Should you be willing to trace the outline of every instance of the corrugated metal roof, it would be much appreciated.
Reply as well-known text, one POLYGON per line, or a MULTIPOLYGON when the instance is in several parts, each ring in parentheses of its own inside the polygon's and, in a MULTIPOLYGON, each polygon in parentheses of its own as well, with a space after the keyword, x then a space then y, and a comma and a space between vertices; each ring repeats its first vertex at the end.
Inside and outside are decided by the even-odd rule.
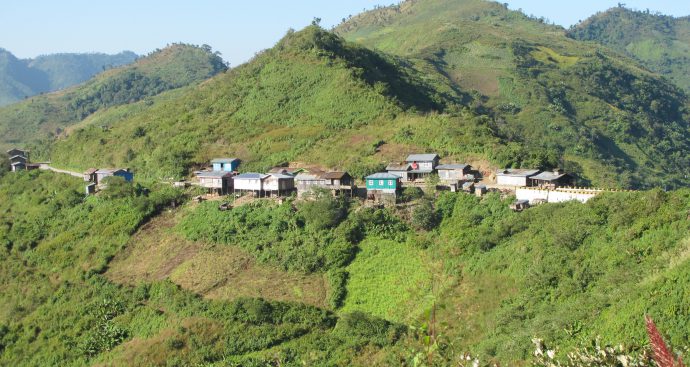
POLYGON ((300 173, 295 176, 295 180, 300 181, 312 181, 321 180, 321 179, 320 175, 313 174, 307 173, 301 172, 303 173, 300 173))
POLYGON ((211 163, 231 163, 237 161, 239 161, 239 159, 235 158, 218 158, 211 160, 211 163))
POLYGON ((261 179, 261 180, 265 179, 269 177, 269 175, 258 173, 244 173, 234 177, 235 180, 242 180, 257 179, 261 179))
POLYGON ((392 174, 386 173, 377 173, 366 177, 365 179, 398 179, 401 177, 392 174))
POLYGON ((350 175, 346 172, 337 171, 333 171, 331 172, 327 172, 321 176, 324 178, 327 179, 341 179, 350 175))
POLYGON ((523 177, 529 177, 537 174, 541 171, 537 170, 521 169, 504 169, 498 171, 497 174, 499 176, 523 177))
POLYGON ((228 177, 232 177, 232 173, 230 172, 218 171, 199 171, 194 174, 198 177, 206 177, 217 178, 228 177))
POLYGON ((279 179, 294 179, 295 177, 293 175, 276 173, 273 173, 268 176, 270 176, 279 179))
POLYGON ((566 173, 560 173, 556 174, 555 172, 543 172, 539 174, 535 176, 534 176, 530 178, 535 180, 550 181, 555 181, 563 177, 568 176, 568 174, 566 173))
POLYGON ((91 175, 97 172, 99 170, 96 168, 91 168, 87 170, 83 173, 85 174, 88 175, 91 175))
POLYGON ((443 164, 445 165, 440 165, 436 167, 439 170, 463 170, 466 168, 471 167, 470 165, 464 164, 443 164))
POLYGON ((123 169, 100 169, 95 172, 97 174, 114 174, 118 172, 127 172, 127 170, 123 169))
POLYGON ((401 164, 397 163, 390 163, 386 168, 387 171, 408 171, 411 169, 411 165, 406 163, 401 164))
POLYGON ((440 157, 436 154, 412 154, 407 157, 406 161, 409 162, 422 162, 433 161, 440 157))

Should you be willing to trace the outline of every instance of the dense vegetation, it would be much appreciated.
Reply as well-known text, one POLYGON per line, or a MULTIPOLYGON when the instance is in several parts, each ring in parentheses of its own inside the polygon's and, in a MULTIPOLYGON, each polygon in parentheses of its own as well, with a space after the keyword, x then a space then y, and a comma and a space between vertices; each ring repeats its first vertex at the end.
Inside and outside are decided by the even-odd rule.
POLYGON ((0 147, 7 147, 18 144, 34 148, 34 158, 49 158, 46 149, 52 137, 63 135, 67 128, 82 121, 96 112, 110 107, 133 103, 158 94, 164 91, 197 83, 225 70, 226 66, 221 58, 207 47, 199 47, 181 44, 175 44, 162 50, 158 50, 138 60, 133 64, 103 72, 86 83, 61 92, 33 97, 22 102, 0 109, 0 147))
POLYGON ((647 11, 635 11, 621 6, 595 15, 569 29, 568 36, 580 40, 598 42, 620 52, 635 58, 648 68, 668 78, 686 91, 690 93, 690 17, 677 18, 647 11))
POLYGON ((86 81, 104 70, 128 64, 132 62, 137 58, 136 54, 127 51, 114 55, 108 55, 99 53, 83 54, 71 54, 67 53, 38 56, 34 59, 18 59, 6 50, 0 48, 0 107, 35 95, 64 89, 86 81))

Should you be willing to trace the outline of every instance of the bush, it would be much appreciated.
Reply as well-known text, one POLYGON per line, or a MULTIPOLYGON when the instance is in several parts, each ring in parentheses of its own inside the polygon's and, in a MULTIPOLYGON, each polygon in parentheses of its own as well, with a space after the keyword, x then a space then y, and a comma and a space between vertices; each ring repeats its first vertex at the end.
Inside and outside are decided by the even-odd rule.
POLYGON ((349 276, 348 272, 343 269, 332 269, 327 272, 327 278, 330 288, 330 292, 328 298, 328 302, 330 307, 334 309, 338 309, 342 306, 347 295, 347 291, 346 287, 348 278, 349 276))
POLYGON ((415 207, 412 212, 412 217, 413 225, 419 229, 430 230, 436 227, 439 223, 440 217, 433 204, 430 200, 422 200, 420 204, 415 207))

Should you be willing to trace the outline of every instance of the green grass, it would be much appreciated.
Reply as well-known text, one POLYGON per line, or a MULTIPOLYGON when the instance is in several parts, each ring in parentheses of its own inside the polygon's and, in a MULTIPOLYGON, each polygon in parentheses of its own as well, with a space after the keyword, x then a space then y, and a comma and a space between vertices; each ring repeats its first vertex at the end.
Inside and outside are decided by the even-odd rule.
POLYGON ((394 241, 372 238, 366 240, 359 245, 361 250, 355 259, 346 269, 349 275, 347 286, 347 296, 341 312, 363 311, 370 314, 390 320, 406 323, 413 322, 432 306, 431 285, 432 274, 425 260, 424 252, 407 244, 394 241))

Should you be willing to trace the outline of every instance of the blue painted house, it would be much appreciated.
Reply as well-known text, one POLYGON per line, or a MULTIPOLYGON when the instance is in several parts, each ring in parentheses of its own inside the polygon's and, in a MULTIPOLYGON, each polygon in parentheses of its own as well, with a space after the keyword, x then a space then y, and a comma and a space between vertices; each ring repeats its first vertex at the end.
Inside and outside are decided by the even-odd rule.
POLYGON ((213 171, 236 172, 240 163, 240 160, 236 158, 218 158, 212 160, 211 163, 213 167, 213 171))
POLYGON ((365 178, 367 191, 378 191, 384 193, 390 193, 394 194, 400 189, 401 185, 401 177, 390 173, 376 173, 365 178))

